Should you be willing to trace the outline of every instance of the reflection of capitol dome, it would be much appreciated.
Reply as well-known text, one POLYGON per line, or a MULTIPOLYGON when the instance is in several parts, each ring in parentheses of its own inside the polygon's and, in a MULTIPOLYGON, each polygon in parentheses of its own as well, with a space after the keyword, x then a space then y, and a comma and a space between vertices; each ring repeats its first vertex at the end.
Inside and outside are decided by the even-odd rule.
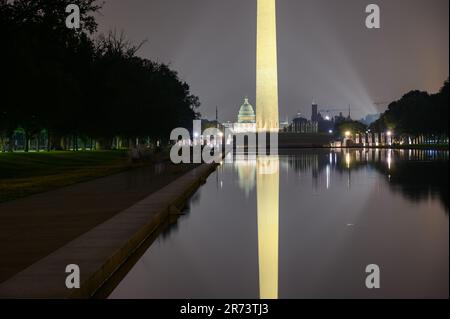
POLYGON ((238 172, 239 180, 239 186, 245 193, 246 198, 248 198, 251 191, 255 188, 256 174, 256 156, 254 159, 249 156, 248 157, 244 155, 240 154, 236 154, 236 157, 234 161, 235 166, 238 172))
POLYGON ((239 112, 238 115, 238 123, 254 123, 256 122, 256 118, 255 113, 253 108, 250 104, 247 97, 246 99, 245 97, 244 103, 241 107, 239 112))

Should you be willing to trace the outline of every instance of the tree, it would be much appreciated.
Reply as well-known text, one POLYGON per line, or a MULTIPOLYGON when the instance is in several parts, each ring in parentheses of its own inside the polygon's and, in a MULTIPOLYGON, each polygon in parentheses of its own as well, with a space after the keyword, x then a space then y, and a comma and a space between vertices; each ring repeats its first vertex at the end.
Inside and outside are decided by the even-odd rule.
POLYGON ((361 134, 366 132, 367 128, 367 127, 364 123, 357 121, 349 120, 345 120, 336 124, 335 131, 339 133, 341 136, 345 136, 346 132, 350 132, 352 134, 361 134))
POLYGON ((18 0, 11 2, 0 0, 0 34, 5 44, 0 51, 0 84, 2 100, 0 107, 0 132, 6 141, 19 127, 25 139, 25 150, 28 150, 29 140, 43 132, 47 133, 48 149, 67 149, 71 143, 74 150, 78 150, 78 140, 96 139, 105 148, 112 148, 112 141, 118 138, 134 141, 167 140, 172 129, 179 126, 190 127, 198 114, 196 110, 200 104, 198 98, 190 93, 190 87, 178 78, 178 74, 167 66, 136 56, 141 44, 135 45, 128 42, 122 34, 111 33, 96 40, 92 38, 97 26, 93 15, 100 7, 95 0, 78 0, 82 22, 80 29, 72 30, 65 27, 65 8, 72 0, 18 0))
POLYGON ((404 95, 400 100, 392 102, 379 120, 375 122, 371 125, 371 129, 378 132, 389 130, 394 130, 397 136, 411 137, 417 139, 423 140, 428 139, 436 140, 448 139, 449 98, 448 93, 449 82, 448 78, 438 93, 430 95, 429 93, 415 90, 404 95))

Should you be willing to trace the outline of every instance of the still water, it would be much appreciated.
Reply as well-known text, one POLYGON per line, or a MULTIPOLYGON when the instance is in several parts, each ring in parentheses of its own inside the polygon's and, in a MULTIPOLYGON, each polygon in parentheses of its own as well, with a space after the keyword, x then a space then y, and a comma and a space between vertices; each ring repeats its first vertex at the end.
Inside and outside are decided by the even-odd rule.
POLYGON ((109 298, 423 298, 434 297, 449 298, 449 225, 448 152, 403 150, 325 150, 302 150, 274 156, 242 156, 228 157, 191 199, 185 214, 167 229, 146 251, 111 294, 109 298), (380 289, 367 289, 366 284, 366 266, 374 263, 380 267, 380 289))

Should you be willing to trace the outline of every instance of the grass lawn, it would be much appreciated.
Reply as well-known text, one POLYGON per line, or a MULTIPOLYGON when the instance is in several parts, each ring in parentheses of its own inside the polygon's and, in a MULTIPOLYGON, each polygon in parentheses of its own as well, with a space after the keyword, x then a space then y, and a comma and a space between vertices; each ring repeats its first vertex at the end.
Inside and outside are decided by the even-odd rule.
POLYGON ((88 151, 72 152, 67 152, 12 153, 0 153, 0 202, 4 202, 33 194, 76 183, 89 180, 119 172, 143 164, 133 164, 128 161, 127 151, 88 151))

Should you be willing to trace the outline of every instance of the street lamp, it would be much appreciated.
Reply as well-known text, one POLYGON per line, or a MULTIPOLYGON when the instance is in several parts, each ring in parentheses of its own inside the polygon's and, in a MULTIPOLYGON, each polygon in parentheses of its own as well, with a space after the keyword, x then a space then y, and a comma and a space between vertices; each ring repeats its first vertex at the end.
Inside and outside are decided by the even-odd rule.
POLYGON ((386 131, 388 132, 386 133, 388 138, 387 139, 388 145, 391 146, 392 144, 392 135, 393 135, 392 131, 388 130, 390 131, 386 131))

